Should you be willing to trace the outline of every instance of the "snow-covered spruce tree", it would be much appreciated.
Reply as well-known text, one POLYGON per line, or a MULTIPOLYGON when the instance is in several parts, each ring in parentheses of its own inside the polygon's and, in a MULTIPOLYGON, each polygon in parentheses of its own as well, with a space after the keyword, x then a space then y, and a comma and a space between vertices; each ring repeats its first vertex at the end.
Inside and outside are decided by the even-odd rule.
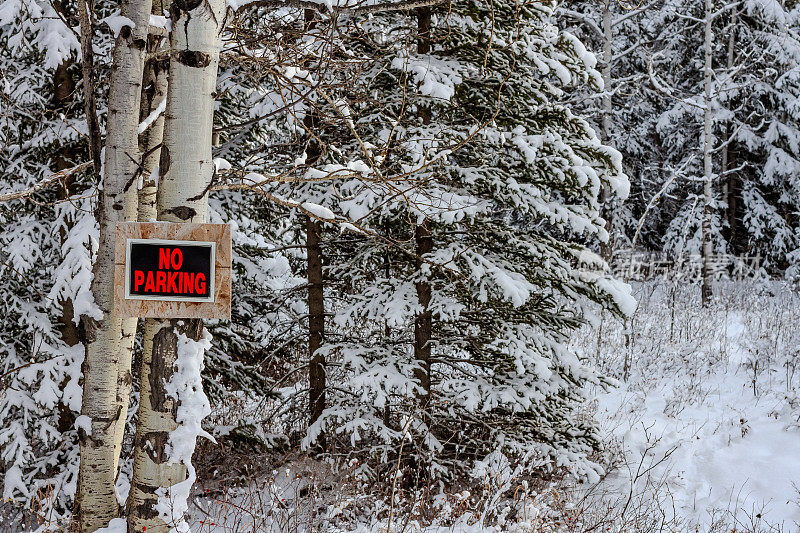
POLYGON ((257 436, 274 438, 276 429, 295 442, 305 434, 305 426, 318 415, 324 403, 326 373, 317 347, 323 342, 340 334, 324 317, 327 300, 341 288, 337 277, 322 274, 322 256, 327 264, 347 255, 349 234, 337 236, 347 220, 357 221, 372 206, 397 193, 385 184, 388 178, 373 170, 371 147, 377 140, 353 122, 351 106, 372 110, 376 105, 367 91, 367 69, 376 59, 348 45, 361 39, 360 30, 349 17, 336 17, 323 10, 313 15, 300 9, 280 11, 240 9, 236 14, 238 26, 247 26, 260 36, 258 41, 248 40, 247 49, 259 61, 249 61, 238 52, 243 48, 231 45, 229 54, 223 53, 223 70, 220 75, 221 108, 217 113, 219 144, 215 151, 220 166, 219 187, 244 189, 214 193, 211 216, 235 222, 234 238, 237 293, 234 309, 238 345, 252 346, 251 355, 276 382, 279 399, 258 426, 257 436))
POLYGON ((765 257, 764 266, 774 272, 786 271, 788 275, 795 277, 797 260, 800 255, 800 186, 796 178, 800 169, 800 89, 800 8, 789 11, 777 2, 751 1, 745 3, 742 13, 731 19, 735 27, 729 36, 728 46, 732 53, 730 69, 740 68, 742 72, 732 74, 723 89, 721 101, 727 110, 729 118, 722 117, 726 137, 733 137, 731 143, 724 147, 720 158, 721 198, 725 205, 726 235, 730 252, 765 257))
POLYGON ((578 415, 586 384, 601 379, 565 348, 568 333, 587 318, 589 301, 618 312, 631 310, 632 300, 625 287, 603 273, 604 262, 585 248, 588 241, 608 238, 597 199, 603 186, 623 198, 628 188, 618 152, 602 145, 586 122, 558 103, 564 86, 576 84, 602 85, 593 58, 577 39, 553 25, 553 4, 486 3, 466 1, 433 10, 430 50, 427 54, 407 44, 418 40, 417 19, 395 14, 362 24, 373 46, 385 52, 385 66, 378 64, 372 85, 384 106, 379 113, 354 114, 354 122, 372 134, 386 174, 410 176, 401 201, 350 205, 372 227, 380 227, 394 244, 383 247, 368 239, 350 243, 350 260, 330 266, 331 277, 347 280, 332 321, 345 338, 324 346, 325 354, 341 364, 324 414, 309 430, 308 445, 323 431, 337 439, 340 449, 369 450, 381 464, 396 456, 405 435, 410 434, 416 466, 425 465, 424 477, 451 474, 498 448, 518 456, 534 449, 580 476, 595 477, 596 470, 586 456, 599 444, 591 423, 578 415), (414 321, 428 310, 432 316, 430 359, 420 364, 414 321), (413 245, 415 229, 427 219, 431 232, 424 246, 413 245), (430 303, 423 309, 420 285, 430 286, 430 303))
MULTIPOLYGON (((715 251, 759 255, 766 259, 765 265, 774 273, 788 267, 798 247, 796 211, 797 195, 793 180, 785 178, 798 163, 796 145, 787 140, 797 128, 796 105, 797 93, 798 37, 793 15, 777 2, 748 1, 741 4, 711 3, 712 32, 710 101, 712 144, 710 148, 713 204, 711 232, 715 251)), ((664 167, 677 174, 660 207, 664 230, 663 248, 672 253, 699 253, 701 245, 701 218, 704 201, 700 197, 699 186, 705 182, 703 164, 705 87, 703 73, 704 57, 696 43, 705 28, 696 20, 704 20, 703 6, 695 2, 672 0, 662 6, 651 27, 654 44, 651 81, 663 94, 664 110, 657 118, 656 129, 664 157, 664 167)))

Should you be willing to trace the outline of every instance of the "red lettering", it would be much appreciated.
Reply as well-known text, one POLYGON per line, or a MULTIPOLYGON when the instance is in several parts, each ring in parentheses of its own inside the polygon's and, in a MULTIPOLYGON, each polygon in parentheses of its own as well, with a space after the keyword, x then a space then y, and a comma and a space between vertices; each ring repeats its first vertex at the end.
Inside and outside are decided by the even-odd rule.
POLYGON ((190 273, 184 272, 184 288, 186 294, 194 294, 194 285, 195 273, 190 273))
POLYGON ((144 275, 143 271, 137 270, 136 270, 134 274, 134 291, 138 291, 140 286, 144 283, 145 276, 144 275))
POLYGON ((166 292, 166 273, 163 271, 157 271, 156 274, 156 283, 155 281, 156 292, 166 292))
POLYGON ((148 270, 145 285, 145 292, 155 292, 154 282, 153 277, 153 272, 148 270))
POLYGON ((199 294, 204 294, 206 290, 206 284, 205 275, 202 273, 197 273, 196 278, 196 292, 199 294))
POLYGON ((159 248, 159 269, 165 269, 169 268, 170 264, 170 248, 159 248))
POLYGON ((178 270, 181 268, 183 260, 182 252, 179 248, 175 248, 172 252, 171 257, 171 262, 173 270, 178 270))
POLYGON ((171 272, 167 274, 167 285, 166 292, 178 293, 178 289, 176 285, 176 278, 181 273, 177 272, 171 272))

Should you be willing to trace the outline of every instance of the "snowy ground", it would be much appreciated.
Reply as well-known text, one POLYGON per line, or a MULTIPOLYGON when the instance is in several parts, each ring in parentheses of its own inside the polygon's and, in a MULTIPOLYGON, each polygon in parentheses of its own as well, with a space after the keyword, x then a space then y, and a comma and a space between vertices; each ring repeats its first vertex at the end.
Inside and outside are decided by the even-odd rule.
POLYGON ((619 450, 607 477, 593 492, 615 503, 621 523, 646 522, 663 512, 665 521, 680 525, 683 530, 772 531, 796 531, 800 522, 800 437, 796 371, 800 352, 798 295, 786 284, 721 285, 718 302, 705 312, 695 300, 698 292, 666 284, 650 284, 635 288, 641 304, 633 321, 633 335, 627 348, 623 326, 604 324, 586 329, 577 344, 584 354, 594 359, 611 374, 623 379, 626 355, 630 362, 630 375, 625 385, 599 396, 597 414, 606 437, 619 450))
POLYGON ((620 382, 620 387, 598 392, 591 406, 609 445, 600 459, 608 474, 594 486, 561 484, 544 489, 519 491, 512 471, 495 464, 494 485, 481 488, 481 493, 441 495, 434 525, 422 527, 413 516, 396 512, 372 495, 369 487, 346 473, 333 473, 319 462, 294 458, 253 482, 250 487, 203 498, 194 513, 193 532, 253 531, 258 532, 311 531, 366 532, 379 531, 423 531, 428 533, 628 531, 770 532, 800 530, 800 396, 800 327, 800 296, 786 283, 720 284, 716 303, 705 311, 699 306, 697 289, 654 282, 634 287, 640 306, 628 326, 606 317, 578 333, 573 347, 620 382), (508 517, 499 527, 495 518, 505 512, 508 517))

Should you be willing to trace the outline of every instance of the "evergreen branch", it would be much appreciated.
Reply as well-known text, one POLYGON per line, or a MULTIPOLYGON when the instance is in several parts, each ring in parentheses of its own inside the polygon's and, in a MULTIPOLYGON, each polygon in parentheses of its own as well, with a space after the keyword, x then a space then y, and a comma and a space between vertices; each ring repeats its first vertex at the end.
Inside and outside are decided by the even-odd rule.
POLYGON ((673 94, 673 89, 662 84, 660 80, 657 78, 653 69, 653 59, 661 53, 659 52, 648 58, 647 69, 650 81, 655 89, 668 97, 686 105, 705 111, 706 107, 704 104, 699 104, 687 98, 682 98, 678 97, 673 94))

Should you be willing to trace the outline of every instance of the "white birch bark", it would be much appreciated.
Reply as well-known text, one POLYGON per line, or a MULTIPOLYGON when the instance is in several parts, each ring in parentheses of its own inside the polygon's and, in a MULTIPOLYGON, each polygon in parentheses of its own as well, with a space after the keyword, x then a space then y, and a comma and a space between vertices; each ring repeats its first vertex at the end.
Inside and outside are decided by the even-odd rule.
MULTIPOLYGON (((163 141, 159 162, 159 181, 157 195, 158 220, 170 222, 205 222, 209 187, 213 176, 213 165, 211 156, 213 113, 224 4, 223 0, 194 0, 188 3, 174 2, 170 9, 173 30, 170 35, 170 59, 163 141)), ((198 320, 165 320, 147 319, 145 325, 141 396, 134 451, 134 470, 129 502, 129 531, 168 532, 170 527, 160 517, 156 509, 158 488, 166 488, 186 480, 188 472, 183 464, 171 464, 166 450, 169 434, 177 428, 175 400, 167 396, 164 384, 170 381, 177 356, 177 330, 196 340, 202 335, 202 323, 198 320)))
POLYGON ((713 0, 705 0, 704 47, 704 130, 703 150, 704 172, 704 205, 702 223, 702 253, 703 257, 701 297, 702 305, 707 307, 713 295, 711 263, 712 257, 711 221, 713 205, 713 190, 712 186, 713 174, 712 157, 714 146, 713 132, 712 101, 712 82, 713 72, 712 68, 713 36, 712 30, 713 16, 713 0))
POLYGON ((604 64, 602 71, 602 77, 604 84, 604 92, 602 98, 602 133, 604 142, 608 142, 610 136, 611 124, 612 102, 611 91, 612 83, 613 39, 612 12, 611 10, 612 0, 604 0, 602 25, 603 33, 603 41, 602 52, 604 64))
MULTIPOLYGON (((160 156, 160 146, 163 140, 164 122, 164 116, 162 112, 147 128, 140 136, 140 148, 142 155, 142 180, 138 195, 138 221, 143 222, 149 222, 157 219, 156 199, 158 179, 152 176, 157 169, 160 156)), ((142 92, 141 104, 140 121, 145 122, 154 113, 158 112, 159 107, 167 96, 168 68, 169 59, 157 57, 149 58, 145 66, 143 81, 144 88, 142 92)), ((158 49, 161 38, 150 36, 151 42, 148 46, 154 53, 158 49)), ((161 15, 164 13, 156 13, 156 4, 154 4, 154 14, 161 15)))
POLYGON ((138 165, 138 126, 142 74, 151 4, 151 0, 136 0, 122 2, 121 13, 132 22, 122 27, 116 39, 110 83, 103 185, 97 208, 100 230, 100 241, 91 292, 100 311, 91 317, 83 316, 86 341, 86 355, 83 366, 84 388, 81 413, 91 419, 92 434, 81 434, 81 457, 75 507, 78 525, 82 532, 91 532, 106 525, 120 513, 114 487, 130 395, 131 379, 130 370, 136 319, 123 319, 113 313, 115 222, 137 219, 137 187, 135 182, 138 165))
MULTIPOLYGON (((602 51, 604 64, 601 75, 604 83, 602 102, 602 142, 609 142, 612 120, 612 72, 613 50, 613 14, 611 8, 613 0, 604 0, 602 21, 603 39, 602 51)), ((606 220, 606 229, 609 234, 609 241, 601 245, 602 257, 609 262, 613 257, 614 242, 613 238, 614 210, 613 205, 608 201, 611 196, 608 186, 604 185, 601 193, 602 213, 606 220)))

